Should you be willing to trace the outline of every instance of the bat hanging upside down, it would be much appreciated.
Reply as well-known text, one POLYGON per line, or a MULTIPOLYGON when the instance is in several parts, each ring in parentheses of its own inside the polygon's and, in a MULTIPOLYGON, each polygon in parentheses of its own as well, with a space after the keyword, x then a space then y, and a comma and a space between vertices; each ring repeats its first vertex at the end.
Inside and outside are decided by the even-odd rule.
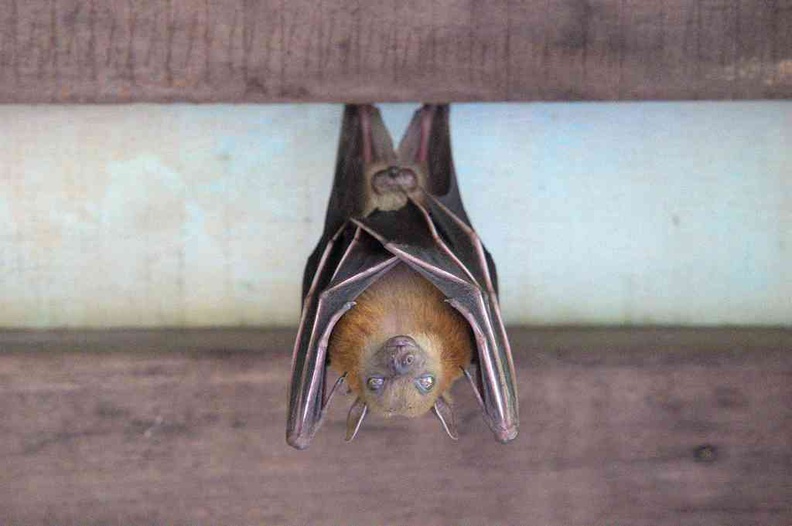
POLYGON ((345 382, 357 398, 348 413, 347 440, 354 439, 369 411, 386 416, 399 415, 414 417, 433 411, 451 438, 458 437, 448 392, 455 380, 465 375, 472 387, 486 420, 498 440, 506 443, 518 435, 517 399, 511 354, 497 303, 495 266, 468 221, 459 195, 451 159, 447 106, 425 106, 418 110, 396 152, 375 107, 348 105, 345 111, 335 178, 322 237, 305 270, 303 311, 294 352, 286 440, 299 450, 307 447, 321 423, 334 393, 345 382), (326 373, 329 365, 341 376, 326 394, 326 373))

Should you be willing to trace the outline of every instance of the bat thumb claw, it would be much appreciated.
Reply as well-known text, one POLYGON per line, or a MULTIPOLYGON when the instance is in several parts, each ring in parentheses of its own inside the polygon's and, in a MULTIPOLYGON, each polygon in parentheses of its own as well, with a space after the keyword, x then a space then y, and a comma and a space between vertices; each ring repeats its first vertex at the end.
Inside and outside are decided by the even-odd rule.
POLYGON ((347 428, 345 440, 347 442, 351 442, 357 435, 368 411, 368 407, 361 398, 357 398, 350 409, 347 419, 347 428))
POLYGON ((449 437, 453 440, 458 440, 458 436, 453 411, 451 406, 445 398, 441 396, 438 398, 433 407, 433 411, 440 421, 449 437))

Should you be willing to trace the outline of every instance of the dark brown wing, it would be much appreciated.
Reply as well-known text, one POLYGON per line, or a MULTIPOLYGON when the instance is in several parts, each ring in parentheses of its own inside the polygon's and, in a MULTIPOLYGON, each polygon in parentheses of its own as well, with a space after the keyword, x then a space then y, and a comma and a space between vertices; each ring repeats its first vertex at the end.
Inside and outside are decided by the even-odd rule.
POLYGON ((446 294, 450 301, 468 320, 477 337, 479 370, 473 386, 478 389, 485 417, 498 439, 508 441, 516 436, 518 427, 518 402, 514 370, 509 343, 503 324, 497 297, 498 287, 496 269, 491 256, 472 227, 464 208, 459 191, 452 157, 449 121, 449 109, 447 105, 426 105, 417 111, 399 147, 400 158, 425 162, 429 173, 426 198, 419 205, 437 250, 446 253, 454 265, 445 262, 432 266, 432 260, 441 261, 425 250, 410 250, 414 243, 402 243, 402 250, 412 253, 413 258, 422 260, 427 273, 434 275, 433 282, 439 287, 444 275, 451 272, 451 266, 461 267, 468 278, 469 289, 459 298, 446 294))
POLYGON ((372 283, 397 263, 398 259, 383 249, 381 245, 359 229, 347 223, 328 243, 303 304, 303 310, 294 349, 291 377, 287 429, 287 443, 299 449, 306 448, 321 424, 324 413, 327 363, 327 346, 332 329, 343 314, 354 306, 354 300, 372 283))

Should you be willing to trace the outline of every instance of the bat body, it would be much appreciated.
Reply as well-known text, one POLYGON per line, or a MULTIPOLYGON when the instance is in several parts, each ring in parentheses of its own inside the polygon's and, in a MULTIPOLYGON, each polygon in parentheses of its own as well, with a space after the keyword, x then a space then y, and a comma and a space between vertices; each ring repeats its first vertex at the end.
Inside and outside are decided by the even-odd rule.
POLYGON ((369 411, 385 415, 418 416, 432 410, 450 436, 457 437, 448 391, 454 381, 464 375, 474 389, 485 419, 499 441, 506 442, 516 437, 518 425, 517 402, 511 353, 500 316, 494 264, 471 227, 459 195, 451 158, 447 107, 427 105, 418 110, 396 151, 375 107, 349 105, 345 109, 335 177, 322 237, 307 264, 303 284, 303 310, 294 350, 287 427, 287 442, 300 449, 307 447, 321 423, 333 394, 344 381, 356 396, 347 420, 347 441, 355 437, 369 411), (327 371, 330 366, 340 375, 338 381, 327 391, 327 371))

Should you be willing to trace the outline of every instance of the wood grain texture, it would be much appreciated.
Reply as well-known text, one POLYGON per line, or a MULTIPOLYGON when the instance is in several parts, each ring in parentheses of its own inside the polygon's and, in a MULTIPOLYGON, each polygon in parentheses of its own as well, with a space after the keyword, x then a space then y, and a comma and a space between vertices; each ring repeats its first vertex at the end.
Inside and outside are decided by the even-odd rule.
POLYGON ((519 381, 522 425, 518 441, 506 446, 494 443, 465 386, 456 386, 460 441, 449 441, 433 419, 401 420, 369 419, 354 444, 342 443, 347 398, 339 398, 311 448, 303 453, 287 448, 284 438, 286 383, 293 333, 253 331, 14 332, 0 334, 0 516, 4 524, 444 524, 605 525, 787 525, 792 523, 792 330, 511 330, 519 381))
POLYGON ((792 94, 792 0, 570 0, 550 1, 528 0, 410 0, 401 2, 346 0, 312 1, 182 0, 0 0, 0 102, 230 102, 420 100, 425 101, 711 99, 789 98, 792 94))

